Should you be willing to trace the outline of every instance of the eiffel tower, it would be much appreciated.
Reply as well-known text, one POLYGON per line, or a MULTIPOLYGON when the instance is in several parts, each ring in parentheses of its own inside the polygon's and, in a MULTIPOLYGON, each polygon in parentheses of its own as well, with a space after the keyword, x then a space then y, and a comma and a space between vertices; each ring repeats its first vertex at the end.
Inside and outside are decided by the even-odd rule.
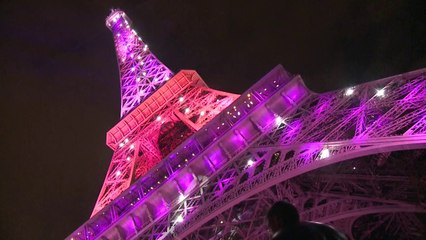
POLYGON ((120 73, 121 89, 121 120, 107 134, 107 144, 114 152, 103 186, 90 219, 70 235, 68 239, 269 239, 265 218, 267 210, 277 200, 291 201, 300 210, 302 220, 319 221, 333 225, 352 239, 424 239, 426 235, 426 68, 331 92, 315 93, 308 89, 300 76, 289 73, 279 64, 241 95, 210 89, 194 70, 182 70, 175 74, 159 61, 133 29, 130 20, 123 11, 113 10, 106 20, 106 25, 113 33, 120 73))

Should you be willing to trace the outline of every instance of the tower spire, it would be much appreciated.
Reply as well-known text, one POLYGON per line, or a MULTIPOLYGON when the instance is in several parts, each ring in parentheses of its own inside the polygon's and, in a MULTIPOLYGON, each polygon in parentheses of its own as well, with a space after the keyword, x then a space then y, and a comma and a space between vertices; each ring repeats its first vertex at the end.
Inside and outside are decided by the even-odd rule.
POLYGON ((120 76, 121 92, 121 117, 125 116, 159 88, 174 75, 163 63, 162 64, 150 50, 148 46, 132 27, 131 21, 124 12, 118 9, 112 9, 110 14, 106 19, 106 26, 112 31, 114 39, 120 76))

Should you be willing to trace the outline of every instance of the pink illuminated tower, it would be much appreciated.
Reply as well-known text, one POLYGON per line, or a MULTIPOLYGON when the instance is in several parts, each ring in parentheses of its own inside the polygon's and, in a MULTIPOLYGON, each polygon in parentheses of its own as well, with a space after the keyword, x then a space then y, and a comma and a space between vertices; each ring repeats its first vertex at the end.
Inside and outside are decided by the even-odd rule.
POLYGON ((265 218, 266 211, 277 200, 288 200, 300 210, 302 219, 329 223, 347 234, 350 239, 424 239, 426 235, 426 68, 336 91, 317 94, 309 90, 299 75, 290 74, 279 64, 240 96, 210 89, 195 71, 183 70, 174 74, 157 59, 132 29, 128 18, 122 11, 114 10, 107 19, 107 26, 113 31, 120 72, 122 100, 122 120, 107 133, 107 144, 114 152, 106 178, 91 218, 66 239, 269 239, 265 218))
MULTIPOLYGON (((122 120, 107 133, 107 144, 114 152, 109 169, 100 194, 94 209, 93 215, 102 209, 131 185, 135 180, 144 175, 180 144, 209 121, 237 98, 237 95, 210 89, 195 71, 185 70, 175 75, 152 54, 148 47, 131 27, 131 22, 124 12, 115 9, 106 20, 106 24, 113 32, 120 72, 122 105, 121 106, 122 120)), ((167 179, 162 179, 155 182, 162 182, 167 179)), ((146 191, 150 191, 150 185, 146 191)))

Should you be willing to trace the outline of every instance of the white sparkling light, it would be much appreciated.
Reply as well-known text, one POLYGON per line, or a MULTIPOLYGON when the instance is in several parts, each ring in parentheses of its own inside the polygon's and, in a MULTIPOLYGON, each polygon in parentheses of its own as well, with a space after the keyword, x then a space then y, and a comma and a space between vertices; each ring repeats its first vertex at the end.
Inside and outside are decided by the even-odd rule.
POLYGON ((184 113, 187 114, 191 111, 190 110, 189 108, 185 108, 184 113))
POLYGON ((182 194, 180 194, 178 200, 179 204, 180 203, 185 200, 185 196, 182 194))
POLYGON ((385 89, 383 87, 382 89, 376 90, 376 96, 380 97, 384 97, 385 93, 385 89))
POLYGON ((250 158, 247 162, 247 166, 249 166, 249 167, 253 165, 254 163, 255 162, 251 159, 250 158))
POLYGON ((184 101, 184 97, 179 97, 179 102, 183 102, 184 101))
POLYGON ((279 126, 284 123, 285 123, 285 121, 281 116, 277 116, 275 119, 275 122, 277 126, 279 126))
POLYGON ((179 215, 176 219, 175 222, 180 223, 184 221, 183 217, 181 216, 183 215, 179 215))
POLYGON ((131 144, 130 147, 130 149, 134 149, 134 144, 131 144))
POLYGON ((329 149, 325 148, 321 151, 320 155, 320 159, 328 158, 330 155, 329 149))
POLYGON ((129 141, 129 139, 127 137, 124 141, 124 143, 128 143, 129 141))
POLYGON ((127 157, 126 160, 129 161, 131 160, 131 157, 127 157))
POLYGON ((202 110, 200 113, 200 116, 204 116, 205 114, 204 110, 203 112, 202 110))
POLYGON ((121 175, 121 171, 119 169, 115 174, 117 177, 121 175))
POLYGON ((345 96, 349 96, 353 94, 354 93, 354 89, 352 88, 348 88, 347 90, 346 88, 345 95, 345 96))
POLYGON ((120 148, 124 146, 124 143, 120 143, 119 146, 120 148))
POLYGON ((161 120, 161 116, 157 116, 156 120, 159 121, 161 120))

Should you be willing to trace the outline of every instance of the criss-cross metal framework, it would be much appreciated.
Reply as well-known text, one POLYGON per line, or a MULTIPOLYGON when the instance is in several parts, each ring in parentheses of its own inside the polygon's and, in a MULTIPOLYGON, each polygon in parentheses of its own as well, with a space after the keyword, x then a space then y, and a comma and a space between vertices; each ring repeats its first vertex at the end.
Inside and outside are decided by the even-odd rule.
POLYGON ((131 183, 145 174, 187 138, 209 121, 237 98, 238 95, 210 89, 195 71, 185 70, 180 72, 175 76, 150 52, 146 45, 131 27, 130 20, 125 13, 119 10, 113 10, 106 20, 106 24, 113 31, 120 72, 122 99, 122 113, 123 119, 107 133, 107 144, 114 152, 108 172, 94 209, 92 215, 98 212, 129 187, 131 183))
POLYGON ((106 18, 106 26, 112 31, 114 38, 115 46, 119 68, 121 88, 121 117, 125 116, 159 88, 173 76, 173 73, 152 54, 148 46, 131 26, 131 21, 123 11, 117 10, 112 10, 110 15, 106 18))
MULTIPOLYGON (((180 144, 235 100, 239 95, 226 93, 208 88, 207 86, 195 71, 184 70, 180 72, 149 97, 131 113, 125 117, 113 128, 107 134, 107 143, 114 151, 109 169, 93 213, 94 214, 106 206, 122 192, 129 187, 132 182, 144 175, 180 144)), ((165 179, 157 180, 156 182, 161 182, 165 179)))
POLYGON ((94 211, 100 211, 78 229, 68 239, 269 239, 264 215, 273 202, 285 199, 296 205, 303 219, 330 223, 348 235, 351 239, 373 239, 385 235, 387 239, 424 239, 426 209, 426 68, 340 90, 321 94, 313 93, 304 84, 300 76, 290 74, 279 65, 239 97, 206 88, 194 71, 181 71, 112 129, 107 136, 107 144, 115 151, 107 179, 123 176, 111 185, 106 181, 100 199, 107 199, 94 211), (181 105, 191 91, 195 91, 191 107, 181 105), (110 198, 101 198, 115 191, 110 198), (176 86, 183 86, 181 90, 176 90, 176 86), (134 156, 139 160, 131 163, 134 156), (163 94, 169 90, 171 95, 163 94), (203 118, 212 113, 210 118, 203 118))

